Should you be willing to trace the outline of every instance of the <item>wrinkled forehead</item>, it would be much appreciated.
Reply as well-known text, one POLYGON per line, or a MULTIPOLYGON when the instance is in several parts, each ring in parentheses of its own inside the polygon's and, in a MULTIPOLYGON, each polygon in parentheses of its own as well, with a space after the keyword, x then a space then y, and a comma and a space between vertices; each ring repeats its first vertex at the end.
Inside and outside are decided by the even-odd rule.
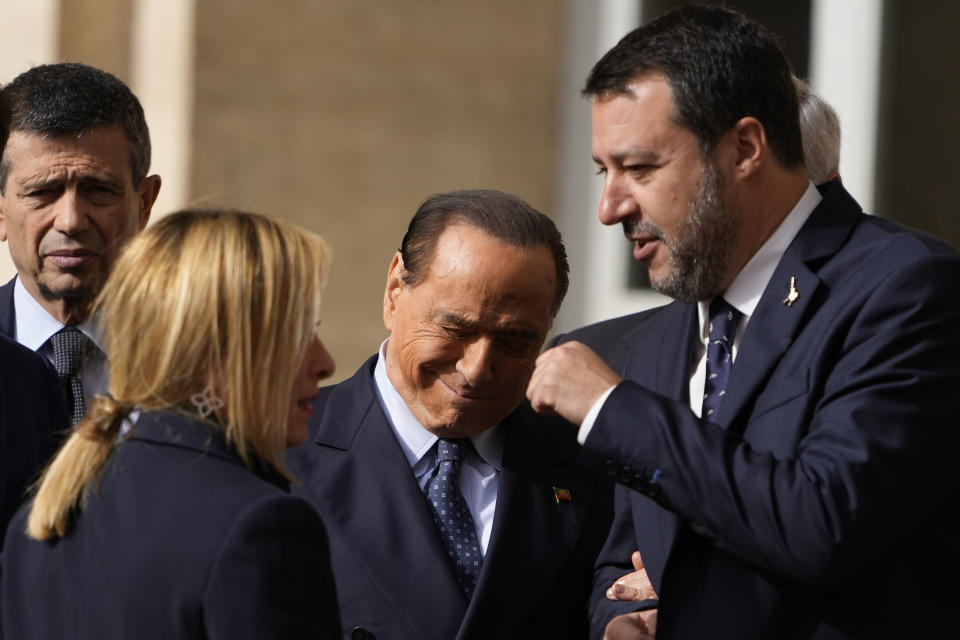
POLYGON ((130 162, 131 143, 121 127, 117 125, 109 127, 97 127, 77 132, 55 134, 18 130, 12 131, 3 153, 2 166, 4 181, 12 174, 16 174, 19 182, 25 179, 33 180, 58 173, 72 171, 91 178, 132 182, 132 170, 130 162))

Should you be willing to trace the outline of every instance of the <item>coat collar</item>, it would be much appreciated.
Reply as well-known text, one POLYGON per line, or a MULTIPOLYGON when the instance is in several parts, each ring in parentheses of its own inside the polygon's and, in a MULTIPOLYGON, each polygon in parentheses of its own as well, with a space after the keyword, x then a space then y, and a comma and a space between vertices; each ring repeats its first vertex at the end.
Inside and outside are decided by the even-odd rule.
POLYGON ((434 640, 454 638, 468 607, 422 493, 375 394, 372 377, 376 359, 374 355, 350 378, 323 391, 322 405, 311 421, 312 440, 288 454, 289 467, 300 479, 331 533, 349 545, 348 551, 378 586, 381 596, 400 612, 418 637, 434 640))
POLYGON ((16 276, 8 282, 0 287, 0 333, 11 338, 15 338, 15 329, 16 325, 14 303, 14 287, 16 276))
POLYGON ((225 434, 211 422, 194 417, 185 412, 173 410, 142 411, 126 439, 133 442, 145 442, 194 450, 236 464, 247 467, 252 473, 284 490, 289 490, 289 481, 264 460, 252 452, 248 455, 250 464, 245 464, 233 446, 226 441, 225 434))

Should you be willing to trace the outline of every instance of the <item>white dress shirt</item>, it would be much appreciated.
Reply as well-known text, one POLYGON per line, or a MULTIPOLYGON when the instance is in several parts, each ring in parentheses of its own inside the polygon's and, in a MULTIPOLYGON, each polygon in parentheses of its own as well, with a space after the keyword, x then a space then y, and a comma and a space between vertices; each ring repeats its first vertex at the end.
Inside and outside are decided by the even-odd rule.
MULTIPOLYGON (((485 555, 489 542, 493 524, 504 445, 501 427, 497 425, 470 439, 475 450, 465 457, 460 471, 459 486, 474 521, 481 552, 485 555)), ((386 370, 385 357, 388 340, 382 342, 374 374, 374 380, 378 398, 403 452, 421 489, 425 489, 430 474, 436 465, 436 450, 434 446, 439 437, 425 429, 413 415, 389 379, 386 370)))
MULTIPOLYGON (((743 315, 734 338, 732 358, 735 362, 745 331, 760 299, 783 255, 822 198, 819 192, 811 182, 809 186, 788 215, 737 275, 723 294, 723 298, 743 315)), ((698 302, 698 313, 700 328, 700 340, 697 345, 697 363, 691 373, 689 385, 689 401, 691 410, 700 418, 701 413, 706 374, 706 349, 709 338, 709 308, 711 299, 698 302)), ((604 403, 617 385, 613 385, 591 407, 578 432, 578 442, 584 443, 604 403)), ((784 291, 787 291, 788 283, 784 283, 784 291)))
MULTIPOLYGON (((14 286, 14 301, 16 332, 16 340, 21 344, 41 354, 53 364, 54 360, 53 346, 47 341, 56 333, 66 326, 55 318, 34 299, 17 276, 14 286)), ((81 365, 78 374, 81 382, 86 408, 91 407, 94 395, 108 393, 109 373, 100 330, 94 318, 89 318, 75 326, 97 346, 98 350, 88 356, 81 365)))

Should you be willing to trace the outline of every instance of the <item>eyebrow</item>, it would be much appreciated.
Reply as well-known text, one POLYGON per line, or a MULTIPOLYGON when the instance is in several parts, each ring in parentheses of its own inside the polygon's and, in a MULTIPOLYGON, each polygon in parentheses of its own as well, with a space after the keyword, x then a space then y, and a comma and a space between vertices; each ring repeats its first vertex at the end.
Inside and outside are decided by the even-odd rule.
MULTIPOLYGON (((446 322, 470 329, 483 329, 481 323, 463 317, 453 312, 447 311, 439 311, 436 315, 437 321, 446 322)), ((518 337, 536 337, 539 333, 535 330, 527 327, 508 324, 507 326, 491 328, 489 332, 500 335, 508 335, 518 337)))
MULTIPOLYGON (((22 192, 40 189, 64 183, 63 175, 47 175, 45 176, 31 176, 22 181, 19 185, 19 191, 22 192)), ((109 176, 94 174, 82 174, 77 177, 78 184, 86 184, 103 185, 118 188, 122 187, 122 182, 115 179, 109 176)))
POLYGON ((436 320, 442 322, 447 322, 461 326, 475 328, 479 326, 479 323, 475 321, 469 320, 453 312, 440 310, 436 314, 436 320))
MULTIPOLYGON (((654 164, 661 161, 661 156, 657 152, 639 149, 631 149, 611 154, 610 158, 619 164, 623 164, 627 163, 632 164, 638 163, 649 164, 654 164)), ((597 156, 593 156, 593 161, 597 164, 604 164, 597 156)))

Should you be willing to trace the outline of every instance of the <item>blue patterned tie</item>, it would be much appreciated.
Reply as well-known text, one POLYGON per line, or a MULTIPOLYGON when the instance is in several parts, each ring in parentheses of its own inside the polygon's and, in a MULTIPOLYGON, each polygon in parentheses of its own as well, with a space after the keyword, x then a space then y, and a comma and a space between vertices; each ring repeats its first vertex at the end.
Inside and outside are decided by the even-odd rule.
POLYGON ((439 439, 437 445, 437 465, 424 490, 432 511, 434 521, 440 533, 457 576, 467 598, 470 598, 476 585, 482 562, 475 526, 468 507, 459 488, 458 481, 461 460, 472 445, 468 439, 439 439))
POLYGON ((706 377, 701 417, 705 419, 715 419, 715 415, 719 410, 726 388, 732 366, 733 340, 742 314, 730 305, 721 297, 717 295, 711 303, 709 309, 710 322, 706 366, 706 377))
POLYGON ((85 414, 85 405, 82 386, 78 373, 80 366, 93 344, 88 337, 75 327, 65 327, 49 339, 53 349, 54 357, 54 367, 63 385, 72 425, 78 424, 85 414))

